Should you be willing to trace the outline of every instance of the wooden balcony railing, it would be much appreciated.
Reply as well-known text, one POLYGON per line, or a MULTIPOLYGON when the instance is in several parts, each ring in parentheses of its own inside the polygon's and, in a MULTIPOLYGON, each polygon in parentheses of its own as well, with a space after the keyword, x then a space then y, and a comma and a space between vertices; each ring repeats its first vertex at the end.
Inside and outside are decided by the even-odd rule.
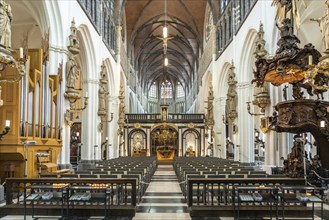
MULTIPOLYGON (((205 118, 205 114, 168 114, 168 118, 166 122, 171 123, 204 123, 205 118)), ((160 114, 127 114, 125 115, 126 121, 126 123, 158 123, 162 122, 162 119, 160 114)))

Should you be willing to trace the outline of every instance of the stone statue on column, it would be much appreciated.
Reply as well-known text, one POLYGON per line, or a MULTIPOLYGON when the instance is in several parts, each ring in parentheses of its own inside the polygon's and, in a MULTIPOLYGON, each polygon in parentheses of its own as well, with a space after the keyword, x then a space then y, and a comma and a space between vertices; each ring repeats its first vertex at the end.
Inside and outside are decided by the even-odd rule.
MULTIPOLYGON (((207 107, 206 123, 206 129, 208 129, 208 136, 209 134, 208 141, 208 154, 209 156, 213 156, 213 147, 214 133, 213 128, 215 123, 214 119, 213 108, 213 102, 214 98, 213 93, 213 89, 212 85, 210 85, 208 94, 207 107)), ((212 82, 209 83, 212 84, 212 82)))
POLYGON ((71 33, 69 36, 69 44, 67 47, 70 52, 69 59, 66 64, 66 78, 65 76, 66 82, 66 90, 64 95, 66 99, 68 99, 70 103, 70 108, 73 108, 74 103, 79 99, 81 98, 80 92, 76 86, 76 82, 79 80, 80 76, 80 71, 77 63, 75 59, 75 57, 79 52, 80 50, 78 44, 72 44, 72 39, 77 39, 77 30, 75 26, 74 20, 73 19, 71 28, 71 33))
POLYGON ((107 98, 109 94, 108 90, 107 92, 108 84, 106 68, 103 61, 102 65, 101 66, 100 77, 99 81, 98 102, 98 111, 97 113, 99 117, 100 115, 101 121, 98 128, 99 128, 100 131, 103 132, 104 123, 107 122, 111 122, 106 120, 108 115, 108 110, 109 110, 106 104, 107 98))
POLYGON ((5 0, 0 0, 0 45, 5 48, 11 48, 11 22, 13 18, 13 16, 11 10, 11 6, 4 1, 5 0))
POLYGON ((235 79, 235 74, 234 70, 235 68, 233 62, 231 67, 230 70, 228 77, 228 82, 229 88, 228 88, 226 104, 228 117, 228 121, 232 123, 235 119, 237 117, 237 113, 236 109, 237 105, 237 95, 236 86, 237 82, 235 79))
POLYGON ((206 122, 208 128, 214 126, 214 121, 213 106, 213 102, 214 98, 213 93, 213 88, 211 84, 209 88, 209 89, 207 105, 207 109, 206 122))
POLYGON ((125 115, 125 107, 124 100, 125 98, 124 93, 124 89, 123 85, 120 86, 119 97, 120 102, 119 107, 119 117, 118 124, 119 126, 118 131, 118 135, 122 136, 123 134, 124 125, 125 115))
POLYGON ((106 78, 106 71, 105 66, 106 65, 102 64, 100 74, 99 86, 99 90, 98 94, 99 96, 98 115, 102 117, 106 115, 106 98, 109 93, 108 93, 106 89, 107 87, 108 80, 106 78))
POLYGON ((66 83, 67 91, 74 91, 76 90, 75 86, 77 79, 78 81, 79 75, 79 69, 77 64, 73 56, 70 56, 68 63, 67 61, 66 70, 66 83))
POLYGON ((15 59, 12 57, 11 42, 11 22, 13 17, 12 14, 10 5, 5 2, 4 0, 0 0, 0 63, 3 69, 4 68, 5 68, 7 64, 11 64, 11 65, 16 63, 15 59))

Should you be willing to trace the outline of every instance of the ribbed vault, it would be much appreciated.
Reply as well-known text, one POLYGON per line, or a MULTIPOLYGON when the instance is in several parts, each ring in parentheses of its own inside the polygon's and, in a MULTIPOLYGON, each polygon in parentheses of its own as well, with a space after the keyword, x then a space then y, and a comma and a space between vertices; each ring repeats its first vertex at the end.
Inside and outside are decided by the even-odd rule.
POLYGON ((147 91, 150 86, 153 82, 160 83, 163 79, 168 79, 174 84, 180 82, 187 92, 191 88, 193 81, 196 77, 196 72, 198 68, 198 59, 202 49, 205 14, 207 4, 209 3, 210 7, 215 7, 212 0, 165 0, 149 0, 125 0, 123 3, 123 8, 126 12, 126 23, 128 48, 128 52, 132 58, 141 86, 147 91), (163 62, 164 60, 164 53, 162 37, 162 31, 164 26, 168 27, 168 32, 170 39, 167 46, 167 57, 169 61, 168 67, 164 68, 163 62))

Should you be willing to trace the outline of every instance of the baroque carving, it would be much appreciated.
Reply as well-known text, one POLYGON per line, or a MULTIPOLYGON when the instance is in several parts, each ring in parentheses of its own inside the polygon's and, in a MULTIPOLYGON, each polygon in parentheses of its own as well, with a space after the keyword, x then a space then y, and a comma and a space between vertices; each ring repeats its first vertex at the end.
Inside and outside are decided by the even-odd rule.
POLYGON ((309 67, 310 60, 313 63, 318 63, 321 55, 314 47, 312 44, 306 44, 303 49, 299 48, 297 44, 301 42, 292 32, 291 20, 287 18, 282 20, 282 24, 279 28, 281 37, 277 43, 278 47, 274 56, 265 58, 258 58, 255 63, 256 69, 254 72, 254 79, 251 81, 260 87, 265 82, 271 82, 275 87, 285 83, 289 83, 293 85, 293 97, 296 99, 304 99, 304 94, 301 90, 301 88, 305 88, 310 95, 313 95, 313 91, 312 87, 305 79, 305 74, 309 67))
POLYGON ((80 51, 79 41, 77 35, 77 28, 75 27, 75 23, 74 18, 71 23, 71 28, 70 26, 71 34, 69 36, 69 43, 68 47, 67 47, 70 52, 75 55, 77 55, 80 51))
POLYGON ((122 136, 123 134, 124 127, 125 121, 125 109, 124 98, 125 100, 124 91, 124 87, 121 83, 120 87, 119 96, 120 103, 119 104, 119 115, 118 124, 119 126, 118 131, 118 135, 122 136))
POLYGON ((42 42, 43 58, 43 64, 47 62, 48 60, 49 62, 49 29, 47 33, 46 31, 44 34, 44 37, 42 37, 42 42))
MULTIPOLYGON (((294 100, 286 101, 278 103, 275 107, 276 112, 273 113, 273 117, 271 119, 271 125, 273 129, 279 132, 283 132, 300 133, 309 132, 313 135, 316 140, 319 153, 320 156, 329 154, 329 150, 327 146, 329 141, 329 111, 328 113, 329 102, 317 100, 311 100, 294 100), (325 126, 323 127, 320 126, 321 121, 323 121, 325 126)), ((329 161, 322 160, 324 168, 329 168, 329 161)))
POLYGON ((79 42, 77 38, 77 27, 76 29, 74 20, 72 20, 70 30, 71 30, 71 34, 69 36, 69 44, 67 48, 71 53, 69 57, 69 59, 66 64, 66 90, 64 96, 65 98, 69 100, 70 104, 70 108, 73 109, 74 106, 73 106, 76 101, 81 98, 80 92, 76 87, 76 83, 80 76, 80 70, 77 63, 75 59, 75 57, 80 51, 79 46, 79 42))
POLYGON ((109 93, 107 90, 107 85, 108 81, 106 78, 106 69, 104 63, 102 63, 101 67, 99 83, 98 100, 99 98, 98 107, 98 115, 102 117, 104 117, 107 115, 106 106, 106 99, 109 93))
POLYGON ((76 82, 79 78, 80 74, 80 71, 76 62, 72 54, 66 64, 66 91, 64 95, 70 102, 71 108, 73 108, 73 103, 75 103, 77 99, 79 99, 81 98, 80 93, 76 87, 76 82))
POLYGON ((229 86, 227 94, 226 105, 227 111, 226 111, 228 116, 227 119, 230 122, 228 123, 233 123, 234 121, 237 117, 237 113, 236 109, 237 105, 237 93, 236 88, 237 82, 235 79, 235 73, 234 69, 235 69, 233 62, 232 61, 232 65, 230 69, 227 82, 229 86))
POLYGON ((265 48, 266 41, 264 39, 264 32, 263 25, 261 22, 260 25, 259 30, 257 34, 257 39, 255 45, 255 49, 254 54, 256 58, 256 59, 263 58, 268 54, 266 49, 265 48))
POLYGON ((212 85, 210 85, 208 97, 208 99, 207 104, 208 102, 207 110, 206 121, 206 125, 208 128, 212 128, 214 126, 215 120, 214 122, 213 105, 214 96, 213 93, 213 89, 212 85))

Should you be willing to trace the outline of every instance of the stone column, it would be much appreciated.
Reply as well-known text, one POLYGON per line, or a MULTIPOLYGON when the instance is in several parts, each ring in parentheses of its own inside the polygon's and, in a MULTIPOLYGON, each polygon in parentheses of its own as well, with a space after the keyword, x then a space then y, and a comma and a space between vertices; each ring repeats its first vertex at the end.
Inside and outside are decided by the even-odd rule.
POLYGON ((240 145, 239 152, 239 160, 242 162, 249 162, 253 161, 254 155, 253 136, 254 138, 254 127, 252 122, 253 120, 251 115, 247 111, 246 101, 247 101, 251 90, 251 86, 249 82, 242 82, 237 84, 238 100, 238 116, 237 120, 238 130, 237 134, 235 135, 236 139, 233 141, 235 145, 240 145))
MULTIPOLYGON (((292 145, 292 134, 284 133, 279 133, 275 131, 268 131, 268 132, 265 136, 265 162, 264 169, 270 172, 270 168, 277 165, 281 166, 283 162, 279 159, 282 157, 287 158, 287 154, 291 151, 289 150, 292 145)), ((269 110, 268 112, 270 112, 268 116, 271 116, 274 110, 273 106, 279 102, 282 101, 282 87, 275 87, 271 86, 270 89, 270 93, 271 103, 269 107, 268 106, 269 110)), ((288 96, 290 95, 289 93, 288 96)))
POLYGON ((117 122, 118 120, 119 98, 116 96, 110 96, 109 101, 110 99, 109 107, 110 105, 110 111, 113 112, 113 119, 111 123, 109 125, 109 137, 109 155, 112 160, 112 158, 116 158, 119 156, 118 151, 118 143, 117 134, 118 126, 117 122))
MULTIPOLYGON (((64 121, 66 120, 61 120, 62 126, 62 149, 59 158, 58 164, 69 164, 70 162, 70 126, 64 121)), ((64 98, 64 94, 66 89, 66 79, 64 76, 62 81, 60 89, 61 89, 60 93, 62 102, 62 107, 63 108, 59 109, 60 118, 64 119, 64 115, 65 115, 67 109, 70 109, 70 104, 68 100, 64 98)), ((65 66, 67 60, 66 56, 64 61, 63 59, 63 70, 62 74, 65 74, 66 71, 65 66)))
POLYGON ((219 97, 214 100, 215 104, 214 103, 215 112, 217 113, 214 118, 215 120, 214 132, 215 132, 215 148, 217 152, 215 152, 215 156, 221 158, 226 158, 226 132, 225 125, 222 120, 222 115, 225 115, 226 101, 226 97, 219 97))
MULTIPOLYGON (((93 107, 98 105, 98 99, 89 98, 87 107, 82 112, 82 119, 81 124, 82 122, 81 133, 82 133, 81 137, 83 145, 81 147, 81 160, 93 160, 95 156, 98 157, 97 153, 98 153, 97 149, 93 146, 97 145, 100 146, 100 137, 99 139, 100 134, 98 128, 99 120, 94 120, 97 115, 97 108, 93 107)), ((84 91, 88 91, 88 97, 98 97, 98 80, 94 79, 88 79, 83 82, 84 91)))

